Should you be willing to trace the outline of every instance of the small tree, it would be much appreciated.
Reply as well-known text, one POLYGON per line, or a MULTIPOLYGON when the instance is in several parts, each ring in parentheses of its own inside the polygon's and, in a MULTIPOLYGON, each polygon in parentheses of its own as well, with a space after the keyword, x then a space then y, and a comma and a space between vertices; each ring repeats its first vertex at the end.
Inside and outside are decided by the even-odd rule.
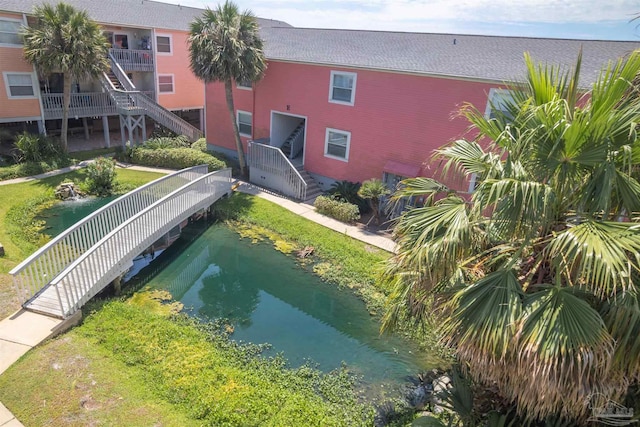
POLYGON ((56 72, 61 72, 63 76, 63 111, 61 139, 63 149, 67 151, 67 135, 71 88, 72 81, 87 77, 96 78, 109 67, 107 60, 108 43, 98 24, 91 20, 86 11, 79 11, 64 3, 60 3, 55 6, 45 4, 34 9, 34 14, 37 21, 33 27, 25 27, 23 31, 24 43, 24 55, 27 61, 35 65, 41 74, 47 75, 56 72))
MULTIPOLYGON (((379 179, 371 179, 363 182, 358 193, 359 196, 369 201, 374 215, 372 218, 375 218, 378 225, 380 224, 380 214, 379 209, 381 197, 390 193, 390 191, 386 185, 379 179)), ((368 225, 371 220, 369 220, 368 225)))
POLYGON ((259 28, 256 19, 250 11, 239 12, 238 6, 227 0, 223 5, 219 5, 214 11, 206 9, 202 16, 194 20, 190 26, 190 35, 188 39, 190 54, 190 66, 195 75, 206 83, 219 81, 224 83, 227 106, 232 123, 239 162, 242 174, 246 175, 246 162, 237 124, 232 89, 233 81, 248 81, 255 82, 261 79, 266 68, 266 63, 263 51, 263 42, 260 38, 258 32, 259 28))

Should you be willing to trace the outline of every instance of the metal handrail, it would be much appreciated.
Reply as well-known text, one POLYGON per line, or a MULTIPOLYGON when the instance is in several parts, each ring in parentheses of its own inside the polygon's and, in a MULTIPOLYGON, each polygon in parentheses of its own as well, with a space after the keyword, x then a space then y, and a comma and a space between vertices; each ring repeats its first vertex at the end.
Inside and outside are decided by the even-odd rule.
POLYGON ((71 315, 108 284, 127 270, 135 257, 174 227, 196 212, 210 205, 231 191, 231 169, 227 168, 222 170, 210 173, 188 183, 143 209, 111 231, 67 267, 52 281, 50 286, 55 288, 63 318, 71 315), (139 231, 144 231, 150 227, 148 234, 141 235, 139 231), (64 302, 68 303, 65 310, 64 302))
POLYGON ((265 171, 270 177, 276 179, 269 187, 281 192, 286 195, 305 201, 308 184, 286 155, 279 148, 249 141, 249 162, 250 182, 257 184, 265 184, 261 179, 266 179, 263 175, 265 171), (270 155, 263 155, 266 153, 272 154, 270 155))
POLYGON ((134 84, 129 78, 126 73, 115 58, 110 52, 109 57, 111 65, 111 68, 117 78, 126 90, 137 90, 134 84))
POLYGON ((181 170, 148 183, 120 197, 94 212, 54 238, 10 271, 21 303, 26 301, 34 295, 47 284, 75 259, 94 244, 115 227, 142 209, 175 190, 184 184, 206 174, 208 170, 207 165, 201 165, 181 170))
POLYGON ((304 144, 304 132, 305 134, 304 120, 301 126, 297 127, 293 132, 297 132, 292 139, 290 143, 290 153, 289 158, 293 159, 303 150, 304 144))

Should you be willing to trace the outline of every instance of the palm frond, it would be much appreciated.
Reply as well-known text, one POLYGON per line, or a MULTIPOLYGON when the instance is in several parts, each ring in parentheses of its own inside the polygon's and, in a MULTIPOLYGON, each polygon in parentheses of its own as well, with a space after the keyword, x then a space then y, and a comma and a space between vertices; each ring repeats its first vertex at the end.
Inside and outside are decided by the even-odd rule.
POLYGON ((550 413, 574 414, 585 412, 583 396, 612 387, 609 382, 611 359, 614 349, 614 342, 598 312, 571 289, 554 286, 547 286, 527 297, 523 318, 518 333, 517 345, 515 349, 517 358, 517 369, 508 381, 507 388, 512 390, 519 398, 520 406, 528 415, 539 416, 550 413))
POLYGON ((631 276, 637 272, 640 264, 639 254, 640 250, 640 230, 638 224, 587 220, 582 223, 568 228, 556 236, 548 246, 548 257, 555 261, 558 275, 570 283, 584 287, 603 299, 614 296, 616 292, 626 291, 635 289, 631 276))
POLYGON ((472 363, 477 370, 494 372, 499 365, 498 361, 506 355, 515 334, 517 322, 522 314, 523 306, 522 301, 524 296, 514 270, 506 268, 489 274, 472 284, 459 291, 451 300, 452 311, 443 324, 443 332, 450 344, 454 344, 460 357, 466 362, 472 363))
POLYGON ((615 351, 613 358, 613 363, 622 376, 626 377, 630 380, 640 378, 640 341, 638 338, 640 335, 640 303, 637 292, 624 292, 616 296, 604 305, 601 312, 603 318, 610 333, 615 340, 616 344, 615 351))

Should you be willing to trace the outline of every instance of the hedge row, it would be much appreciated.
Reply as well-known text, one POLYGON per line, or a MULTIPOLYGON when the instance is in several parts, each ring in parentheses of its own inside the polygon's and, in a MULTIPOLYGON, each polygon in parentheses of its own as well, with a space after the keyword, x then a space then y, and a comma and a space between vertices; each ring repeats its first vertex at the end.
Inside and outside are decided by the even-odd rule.
POLYGON ((322 196, 318 196, 314 203, 316 210, 320 213, 331 217, 343 222, 353 222, 359 219, 360 217, 358 206, 350 203, 337 200, 331 197, 322 196))
POLYGON ((181 169, 203 164, 207 164, 210 172, 222 169, 226 167, 226 163, 209 154, 189 148, 150 149, 140 147, 132 150, 131 155, 131 162, 140 165, 176 169, 181 169))

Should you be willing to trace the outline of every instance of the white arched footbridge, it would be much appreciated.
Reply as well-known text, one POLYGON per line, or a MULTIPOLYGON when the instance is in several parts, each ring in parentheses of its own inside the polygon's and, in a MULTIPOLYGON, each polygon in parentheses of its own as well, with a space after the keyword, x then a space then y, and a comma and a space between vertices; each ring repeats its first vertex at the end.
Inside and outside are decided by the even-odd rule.
POLYGON ((25 309, 62 318, 70 317, 89 300, 113 281, 129 270, 133 263, 133 259, 172 229, 196 213, 208 208, 219 199, 231 192, 231 169, 207 173, 207 166, 203 165, 179 171, 156 180, 120 197, 69 228, 37 251, 11 271, 20 301, 25 309))

